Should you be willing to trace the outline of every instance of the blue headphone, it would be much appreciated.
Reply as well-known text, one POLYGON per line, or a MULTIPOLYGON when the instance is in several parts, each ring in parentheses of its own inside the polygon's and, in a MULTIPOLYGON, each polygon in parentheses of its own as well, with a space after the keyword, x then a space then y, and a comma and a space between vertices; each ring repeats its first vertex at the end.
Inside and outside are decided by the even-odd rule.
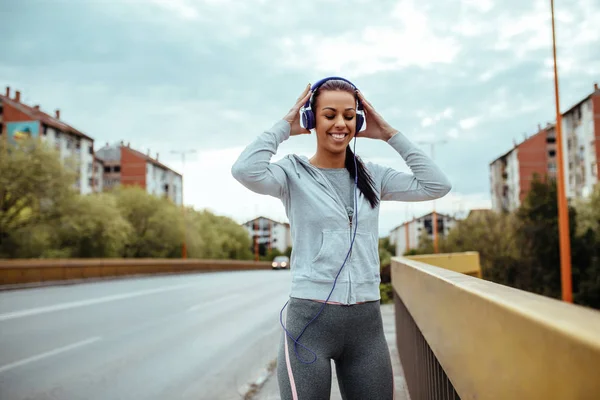
MULTIPOLYGON (((316 125, 316 121, 314 113, 311 106, 314 98, 315 91, 324 83, 331 80, 341 80, 348 83, 356 90, 357 90, 356 86, 351 82, 343 77, 328 77, 320 80, 311 87, 312 93, 307 102, 299 109, 301 127, 308 130, 314 129, 316 125)), ((364 131, 366 128, 366 120, 364 112, 364 108, 360 98, 357 98, 356 123, 356 133, 364 131)))

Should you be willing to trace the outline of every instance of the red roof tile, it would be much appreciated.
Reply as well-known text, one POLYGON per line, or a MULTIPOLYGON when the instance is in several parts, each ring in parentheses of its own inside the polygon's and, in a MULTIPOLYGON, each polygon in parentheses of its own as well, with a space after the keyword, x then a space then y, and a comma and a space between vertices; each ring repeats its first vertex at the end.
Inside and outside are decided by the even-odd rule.
POLYGON ((171 171, 177 175, 182 176, 181 174, 169 167, 161 163, 157 160, 152 158, 146 154, 143 153, 130 147, 127 147, 122 145, 122 147, 123 147, 142 158, 151 163, 161 168, 171 171))
POLYGON ((0 95, 0 100, 16 108, 20 111, 48 126, 55 128, 63 132, 68 133, 93 141, 94 139, 81 132, 70 125, 63 122, 38 109, 35 108, 16 101, 4 95, 0 95))

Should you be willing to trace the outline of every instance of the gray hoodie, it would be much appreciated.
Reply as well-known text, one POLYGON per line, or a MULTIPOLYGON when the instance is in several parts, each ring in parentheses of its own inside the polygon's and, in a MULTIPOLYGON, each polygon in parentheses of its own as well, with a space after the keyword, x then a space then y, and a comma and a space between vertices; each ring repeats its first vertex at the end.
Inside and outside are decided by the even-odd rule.
MULTIPOLYGON (((293 248, 290 261, 292 278, 291 297, 321 300, 326 300, 330 293, 337 275, 346 260, 329 301, 347 304, 379 300, 380 266, 378 243, 379 206, 373 209, 359 189, 356 206, 358 218, 351 218, 342 200, 322 172, 311 164, 307 157, 291 154, 276 162, 270 162, 280 144, 290 137, 290 124, 283 119, 260 135, 244 149, 232 167, 232 176, 247 188, 256 193, 273 196, 281 200, 290 223, 293 248), (355 227, 356 234, 352 252, 348 254, 355 227)), ((418 148, 411 143, 402 133, 398 132, 387 143, 393 147, 406 162, 413 174, 402 172, 370 162, 364 163, 373 180, 376 193, 381 201, 421 201, 441 198, 450 191, 451 185, 444 173, 418 148)))

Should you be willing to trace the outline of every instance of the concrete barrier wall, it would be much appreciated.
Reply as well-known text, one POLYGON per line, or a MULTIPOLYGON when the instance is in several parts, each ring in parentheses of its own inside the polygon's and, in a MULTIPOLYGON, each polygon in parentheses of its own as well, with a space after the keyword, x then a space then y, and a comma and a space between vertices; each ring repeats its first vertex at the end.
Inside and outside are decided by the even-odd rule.
POLYGON ((0 260, 0 286, 60 281, 68 281, 84 279, 91 279, 141 275, 200 272, 248 270, 262 270, 271 268, 271 262, 262 262, 227 260, 173 259, 17 259, 13 260, 0 260))
MULTIPOLYGON (((405 308, 407 317, 396 321, 400 325, 413 324, 414 331, 423 336, 425 345, 441 366, 461 399, 495 400, 500 399, 554 399, 567 400, 600 399, 600 383, 598 368, 600 364, 600 312, 594 310, 494 283, 403 257, 392 258, 392 284, 399 301, 397 305, 397 318, 401 318, 405 308)), ((412 351, 415 344, 408 341, 399 345, 407 348, 402 362, 405 370, 419 370, 419 358, 426 354, 412 351)), ((431 378, 431 371, 426 370, 412 379, 407 378, 409 388, 429 387, 436 380, 431 378)))
POLYGON ((405 256, 405 258, 422 262, 431 265, 480 278, 482 277, 479 252, 471 251, 469 252, 449 253, 433 254, 419 255, 405 256))

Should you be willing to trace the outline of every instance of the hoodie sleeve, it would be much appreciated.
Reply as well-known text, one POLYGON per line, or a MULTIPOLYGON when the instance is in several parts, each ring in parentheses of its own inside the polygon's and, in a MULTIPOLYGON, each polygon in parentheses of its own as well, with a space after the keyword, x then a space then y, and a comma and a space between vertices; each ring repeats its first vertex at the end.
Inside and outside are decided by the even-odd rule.
POLYGON ((290 124, 284 120, 280 120, 269 129, 265 131, 260 135, 244 149, 232 167, 231 172, 234 178, 247 188, 254 192, 259 194, 270 195, 283 200, 287 193, 287 178, 283 169, 275 163, 271 163, 270 160, 277 150, 279 145, 290 137, 290 124))
POLYGON ((399 131, 392 138, 387 141, 400 155, 406 162, 412 173, 400 172, 388 167, 380 166, 381 186, 381 201, 419 201, 432 200, 440 198, 447 194, 451 189, 451 184, 446 176, 438 166, 421 150, 412 143, 399 131))

